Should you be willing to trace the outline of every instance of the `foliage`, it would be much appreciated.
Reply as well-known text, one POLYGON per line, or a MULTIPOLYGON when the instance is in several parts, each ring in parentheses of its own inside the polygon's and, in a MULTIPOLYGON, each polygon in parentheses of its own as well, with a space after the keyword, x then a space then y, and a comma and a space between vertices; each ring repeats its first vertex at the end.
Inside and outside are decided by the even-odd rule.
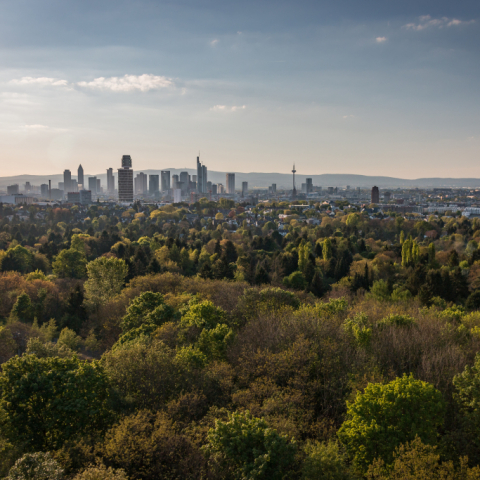
POLYGON ((33 354, 20 357, 14 357, 4 364, 0 380, 0 407, 3 411, 6 434, 14 441, 21 441, 28 450, 41 450, 45 448, 59 448, 65 440, 86 432, 105 429, 111 419, 109 382, 101 366, 94 362, 83 362, 75 358, 63 358, 53 357, 39 358, 33 354))
POLYGON ((347 404, 347 418, 338 432, 339 437, 356 467, 365 472, 369 464, 376 458, 381 458, 388 466, 393 460, 393 453, 400 444, 413 440, 417 435, 425 442, 431 444, 436 442, 438 429, 443 423, 443 418, 445 411, 445 404, 441 394, 431 384, 415 379, 411 376, 405 375, 385 385, 374 383, 369 384, 365 389, 364 393, 358 393, 354 402, 347 404))
POLYGON ((51 456, 50 453, 36 452, 38 453, 27 453, 20 458, 10 470, 9 474, 6 480, 59 480, 63 479, 63 470, 51 456))
POLYGON ((302 472, 302 480, 348 480, 352 478, 348 469, 345 456, 341 451, 337 443, 331 441, 327 443, 313 442, 306 443, 304 450, 306 457, 303 463, 302 472))
POLYGON ((85 283, 85 296, 87 303, 94 307, 98 307, 119 294, 123 286, 128 272, 128 268, 124 260, 113 258, 101 257, 87 264, 87 269, 88 279, 85 283))
POLYGON ((210 456, 212 460, 231 472, 232 478, 241 479, 247 478, 252 479, 288 478, 289 470, 293 468, 296 449, 296 444, 269 427, 265 421, 254 417, 247 412, 245 413, 232 413, 226 423, 218 419, 215 423, 215 428, 210 429, 208 433, 208 443, 205 450, 210 456))
POLYGON ((128 477, 123 469, 115 469, 111 467, 107 467, 103 464, 99 464, 97 465, 88 467, 80 473, 75 476, 72 480, 129 480, 128 477))

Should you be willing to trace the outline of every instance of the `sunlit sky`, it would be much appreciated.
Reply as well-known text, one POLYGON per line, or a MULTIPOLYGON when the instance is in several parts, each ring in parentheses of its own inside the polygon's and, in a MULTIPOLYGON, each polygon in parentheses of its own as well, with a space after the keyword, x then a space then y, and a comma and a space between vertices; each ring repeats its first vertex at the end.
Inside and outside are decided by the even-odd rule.
POLYGON ((246 172, 288 172, 295 161, 299 174, 348 173, 402 177, 480 177, 480 1, 364 0, 295 0, 190 1, 104 0, 0 0, 0 176, 23 174, 53 174, 82 164, 87 174, 103 173, 107 167, 119 167, 122 154, 131 154, 135 170, 194 167, 198 151, 210 170, 246 172))

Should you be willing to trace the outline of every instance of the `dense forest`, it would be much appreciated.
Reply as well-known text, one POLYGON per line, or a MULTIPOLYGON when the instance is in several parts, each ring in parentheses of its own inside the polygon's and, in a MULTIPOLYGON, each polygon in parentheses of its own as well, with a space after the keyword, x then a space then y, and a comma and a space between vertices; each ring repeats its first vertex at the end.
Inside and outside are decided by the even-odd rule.
POLYGON ((49 480, 266 479, 480 479, 480 247, 480 220, 454 215, 423 218, 391 214, 372 216, 345 205, 306 205, 302 217, 286 203, 266 203, 252 208, 226 200, 216 203, 203 199, 193 205, 148 206, 137 203, 131 208, 95 204, 87 208, 0 207, 0 478, 49 480))

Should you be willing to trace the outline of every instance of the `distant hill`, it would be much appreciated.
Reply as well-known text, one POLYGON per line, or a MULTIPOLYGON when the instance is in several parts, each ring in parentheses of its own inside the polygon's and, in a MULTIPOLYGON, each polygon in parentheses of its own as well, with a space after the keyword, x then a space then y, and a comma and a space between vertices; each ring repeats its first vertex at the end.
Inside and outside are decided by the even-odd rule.
MULTIPOLYGON (((382 176, 372 176, 349 174, 336 174, 306 175, 296 174, 296 186, 300 189, 301 183, 305 183, 305 179, 309 177, 313 179, 313 185, 325 187, 343 187, 347 185, 351 187, 362 187, 369 188, 375 185, 381 188, 412 187, 480 187, 480 179, 474 178, 431 178, 405 179, 382 176)), ((250 188, 264 188, 276 182, 277 189, 290 189, 292 185, 292 175, 276 173, 248 173, 236 172, 236 188, 240 189, 242 181, 247 181, 250 188)), ((0 186, 4 189, 7 185, 18 184, 22 186, 27 182, 37 186, 43 183, 48 184, 48 180, 52 180, 52 188, 57 188, 59 182, 63 181, 63 174, 47 175, 26 175, 6 177, 0 177, 0 186)), ((225 178, 226 172, 208 171, 208 179, 214 183, 221 183, 225 185, 225 178)), ((180 169, 170 168, 171 175, 178 174, 182 171, 187 171, 192 175, 196 175, 196 169, 180 169)), ((85 177, 94 176, 101 179, 102 186, 106 186, 106 173, 94 174, 85 173, 85 177)), ((147 174, 160 174, 160 170, 135 170, 135 174, 141 171, 147 174)), ((76 175, 71 178, 76 179, 76 175)))

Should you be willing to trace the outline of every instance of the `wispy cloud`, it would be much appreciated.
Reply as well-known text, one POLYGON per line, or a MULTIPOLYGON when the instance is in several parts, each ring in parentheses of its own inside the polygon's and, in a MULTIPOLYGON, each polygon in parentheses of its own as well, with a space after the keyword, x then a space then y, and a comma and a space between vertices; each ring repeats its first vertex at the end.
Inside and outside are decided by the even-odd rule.
POLYGON ((424 16, 419 16, 419 23, 409 23, 403 26, 403 28, 412 30, 419 31, 429 28, 444 28, 453 27, 475 23, 475 20, 464 21, 454 18, 443 17, 439 18, 432 18, 429 14, 424 16))
POLYGON ((219 112, 234 112, 240 110, 244 110, 246 109, 246 105, 236 106, 216 105, 212 107, 211 106, 210 111, 219 112))
POLYGON ((344 115, 343 118, 344 119, 354 118, 354 115, 352 114, 348 115, 344 115))
POLYGON ((211 41, 210 44, 213 47, 217 45, 219 41, 218 39, 215 39, 211 41))
POLYGON ((19 79, 14 79, 9 82, 10 84, 19 85, 30 85, 51 86, 61 86, 65 87, 69 85, 67 80, 59 79, 48 77, 32 77, 26 76, 28 77, 23 77, 19 79))
POLYGON ((137 75, 126 75, 122 77, 100 77, 88 82, 79 82, 76 84, 80 87, 102 90, 109 90, 115 92, 125 92, 138 91, 145 92, 151 90, 155 90, 170 87, 174 85, 172 80, 164 76, 158 76, 150 74, 137 75))
POLYGON ((387 38, 385 37, 378 37, 375 39, 377 43, 383 43, 387 41, 387 38))

